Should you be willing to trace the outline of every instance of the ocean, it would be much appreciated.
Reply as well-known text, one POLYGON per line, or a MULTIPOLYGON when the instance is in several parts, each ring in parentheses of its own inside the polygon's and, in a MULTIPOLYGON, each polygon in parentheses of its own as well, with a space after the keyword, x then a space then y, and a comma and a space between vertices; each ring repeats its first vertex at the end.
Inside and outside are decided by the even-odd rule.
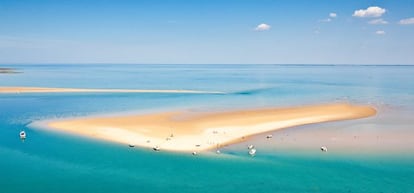
POLYGON ((24 93, 0 94, 0 193, 40 192, 141 192, 216 192, 324 192, 405 193, 414 192, 414 119, 414 66, 394 65, 381 66, 371 65, 217 65, 170 64, 166 65, 98 64, 52 64, 10 65, 4 64, 0 67, 13 67, 20 73, 0 74, 0 86, 17 86, 85 88, 156 89, 178 89, 225 92, 222 94, 144 93, 24 93), (215 111, 270 107, 286 107, 329 103, 346 102, 373 106, 379 111, 375 117, 363 119, 306 125, 273 132, 273 138, 269 140, 264 139, 265 134, 256 136, 245 142, 224 147, 221 154, 207 151, 194 156, 183 153, 157 152, 139 147, 131 148, 124 145, 84 138, 43 129, 36 126, 37 122, 49 119, 111 114, 147 113, 180 110, 203 111, 215 111), (246 145, 255 143, 258 150, 256 156, 252 157, 247 154, 246 145), (18 136, 21 130, 26 130, 27 138, 23 143, 18 136), (329 151, 325 154, 318 149, 322 145, 328 145, 329 151))

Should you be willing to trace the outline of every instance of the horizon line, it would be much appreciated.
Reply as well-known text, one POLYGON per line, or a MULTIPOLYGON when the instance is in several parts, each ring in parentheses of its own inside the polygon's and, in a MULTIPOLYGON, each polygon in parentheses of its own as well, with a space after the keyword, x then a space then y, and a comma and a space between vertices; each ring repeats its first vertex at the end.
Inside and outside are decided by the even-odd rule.
POLYGON ((361 64, 351 63, 353 64, 341 63, 334 64, 326 63, 97 63, 89 63, 85 62, 87 63, 0 63, 0 66, 13 65, 268 65, 289 66, 304 66, 308 65, 313 66, 414 66, 414 64, 361 64))

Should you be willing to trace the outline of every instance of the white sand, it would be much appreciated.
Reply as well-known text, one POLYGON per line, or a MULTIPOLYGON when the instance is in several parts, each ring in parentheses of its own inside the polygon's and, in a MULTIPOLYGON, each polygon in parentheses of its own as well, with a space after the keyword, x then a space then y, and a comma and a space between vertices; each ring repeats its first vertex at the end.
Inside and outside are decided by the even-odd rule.
POLYGON ((329 104, 327 105, 319 105, 278 109, 263 109, 239 111, 227 112, 205 113, 173 112, 145 115, 128 116, 85 118, 80 118, 58 121, 52 121, 47 124, 50 128, 79 135, 126 144, 132 144, 143 147, 151 148, 158 146, 162 150, 191 152, 192 151, 201 151, 216 148, 226 144, 238 142, 247 137, 257 134, 289 127, 307 124, 324 122, 363 118, 375 115, 377 111, 373 108, 368 106, 359 106, 347 104, 329 104))

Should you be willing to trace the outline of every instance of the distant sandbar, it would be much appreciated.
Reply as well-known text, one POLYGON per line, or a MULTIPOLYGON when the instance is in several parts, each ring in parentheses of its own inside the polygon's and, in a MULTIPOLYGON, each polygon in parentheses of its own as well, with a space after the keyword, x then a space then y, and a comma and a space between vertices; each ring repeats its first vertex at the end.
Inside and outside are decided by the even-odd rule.
POLYGON ((210 91, 185 90, 158 90, 136 89, 94 89, 72 88, 59 88, 39 87, 0 87, 0 94, 3 93, 178 93, 201 94, 222 94, 222 92, 210 91))
POLYGON ((20 73, 14 69, 14 68, 0 68, 0 74, 7 74, 20 73))

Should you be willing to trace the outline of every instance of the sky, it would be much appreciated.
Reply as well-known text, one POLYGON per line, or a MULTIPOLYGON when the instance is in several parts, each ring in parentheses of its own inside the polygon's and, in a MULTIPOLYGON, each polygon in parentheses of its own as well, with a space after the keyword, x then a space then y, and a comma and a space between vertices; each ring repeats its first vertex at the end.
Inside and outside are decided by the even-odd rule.
POLYGON ((133 0, 71 0, 64 1, 48 0, 0 0, 0 64, 22 64, 121 63, 146 64, 366 64, 414 64, 414 1, 410 0, 133 0))

